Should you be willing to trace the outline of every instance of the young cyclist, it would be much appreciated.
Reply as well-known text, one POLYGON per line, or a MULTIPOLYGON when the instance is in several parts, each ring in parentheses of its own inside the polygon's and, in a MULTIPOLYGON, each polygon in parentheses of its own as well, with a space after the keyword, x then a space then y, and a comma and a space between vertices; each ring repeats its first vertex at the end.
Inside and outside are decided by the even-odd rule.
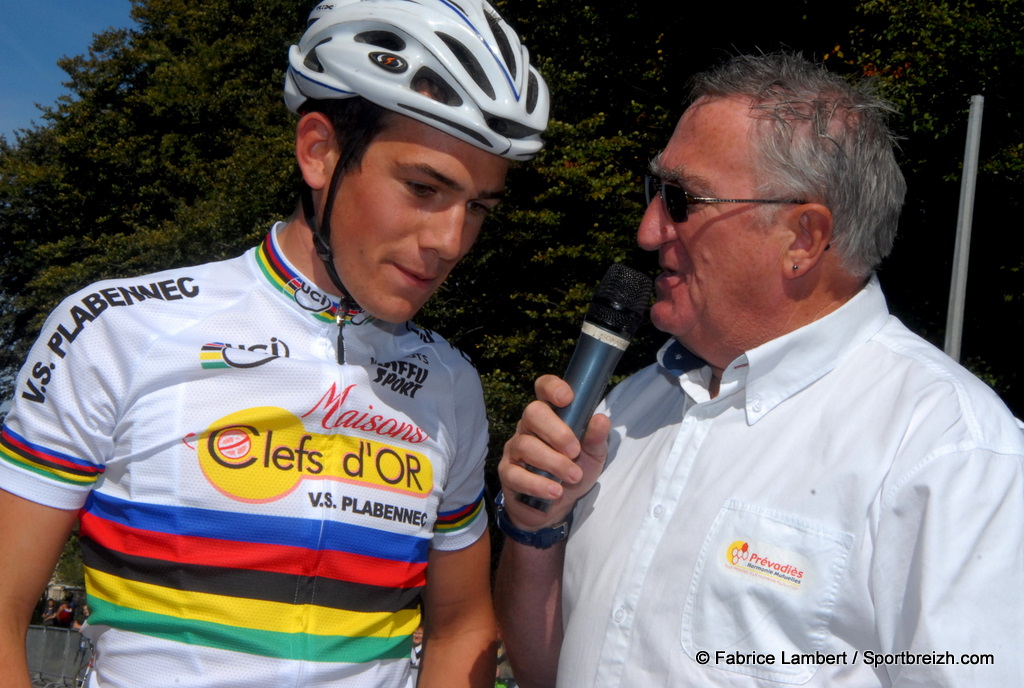
POLYGON ((501 200, 509 162, 529 159, 541 148, 548 107, 547 88, 507 23, 483 0, 342 0, 318 5, 299 44, 291 47, 284 97, 297 114, 296 156, 305 186, 298 211, 249 252, 233 260, 95 284, 66 299, 51 315, 18 378, 15 403, 0 436, 0 669, 5 686, 29 686, 23 647, 30 614, 78 514, 91 617, 83 629, 98 651, 92 686, 115 687, 148 685, 281 687, 402 686, 410 682, 411 635, 422 622, 429 655, 419 672, 419 686, 493 686, 495 630, 489 590, 489 548, 482 500, 486 421, 479 378, 465 356, 437 335, 409 321, 473 244, 487 213, 501 200))

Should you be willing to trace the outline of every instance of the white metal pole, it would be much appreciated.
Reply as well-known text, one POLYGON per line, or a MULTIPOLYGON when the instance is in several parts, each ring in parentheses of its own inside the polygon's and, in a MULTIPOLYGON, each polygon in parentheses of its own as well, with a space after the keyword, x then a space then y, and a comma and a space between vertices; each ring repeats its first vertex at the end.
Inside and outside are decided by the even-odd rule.
POLYGON ((975 192, 976 186, 984 97, 980 95, 971 96, 967 136, 965 149, 957 225, 957 234, 954 255, 944 350, 950 356, 959 362, 960 356, 965 304, 965 298, 975 192))

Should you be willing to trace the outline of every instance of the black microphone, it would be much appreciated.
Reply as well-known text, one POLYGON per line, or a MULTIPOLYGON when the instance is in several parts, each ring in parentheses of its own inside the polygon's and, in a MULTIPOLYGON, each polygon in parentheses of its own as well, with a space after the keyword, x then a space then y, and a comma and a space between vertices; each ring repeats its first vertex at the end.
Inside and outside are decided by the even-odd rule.
MULTIPOLYGON (((589 421, 601 399, 618 362, 644 318, 644 313, 650 301, 652 281, 646 274, 617 263, 610 266, 592 299, 584 320, 580 337, 563 378, 574 391, 574 399, 568 406, 555 409, 557 415, 571 428, 578 439, 582 439, 589 421)), ((547 511, 551 501, 520 493, 518 500, 540 511, 547 511)), ((527 464, 527 470, 552 479, 557 478, 545 471, 527 464)))

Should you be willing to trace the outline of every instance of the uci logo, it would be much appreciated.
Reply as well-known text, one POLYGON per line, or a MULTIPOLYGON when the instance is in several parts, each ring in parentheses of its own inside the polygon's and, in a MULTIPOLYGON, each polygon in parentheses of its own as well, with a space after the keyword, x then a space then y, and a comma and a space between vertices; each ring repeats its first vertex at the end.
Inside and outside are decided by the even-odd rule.
POLYGON ((390 72, 399 73, 406 71, 408 68, 408 63, 402 58, 394 54, 381 52, 374 52, 369 55, 370 59, 383 69, 390 72))

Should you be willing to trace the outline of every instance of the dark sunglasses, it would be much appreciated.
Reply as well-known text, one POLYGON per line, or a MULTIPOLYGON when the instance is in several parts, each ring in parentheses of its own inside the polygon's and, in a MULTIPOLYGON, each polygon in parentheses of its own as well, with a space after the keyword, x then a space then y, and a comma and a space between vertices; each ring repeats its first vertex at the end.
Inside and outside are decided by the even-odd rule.
POLYGON ((693 196, 680 187, 670 183, 665 183, 661 177, 647 173, 644 178, 646 201, 649 206, 660 193, 665 208, 674 223, 682 223, 687 221, 689 206, 705 203, 744 203, 767 204, 802 204, 806 201, 791 199, 782 200, 750 199, 724 199, 693 196))

